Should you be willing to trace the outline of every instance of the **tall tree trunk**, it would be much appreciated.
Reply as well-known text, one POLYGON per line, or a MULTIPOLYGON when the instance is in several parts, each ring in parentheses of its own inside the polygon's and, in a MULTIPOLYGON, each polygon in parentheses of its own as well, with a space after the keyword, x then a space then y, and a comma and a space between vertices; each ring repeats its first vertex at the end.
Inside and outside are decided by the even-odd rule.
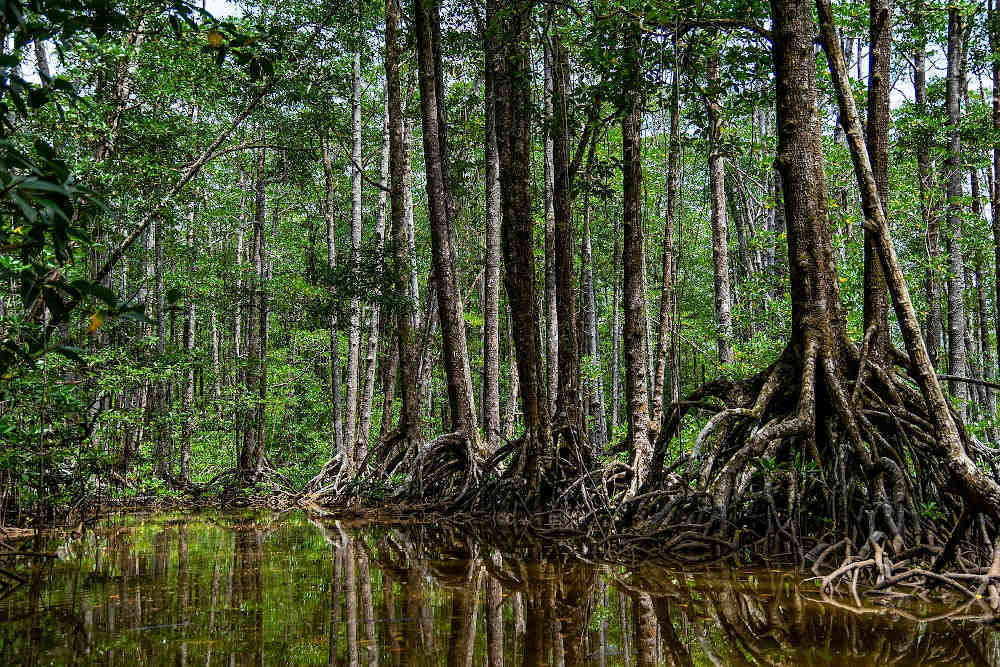
POLYGON ((621 252, 619 227, 616 219, 613 226, 614 246, 613 253, 612 302, 612 315, 611 319, 612 343, 611 359, 612 367, 610 416, 611 428, 610 439, 615 437, 620 424, 621 382, 621 282, 619 278, 621 271, 621 252))
POLYGON ((633 608, 633 621, 635 638, 636 660, 637 667, 652 667, 657 664, 656 656, 657 648, 657 620, 652 598, 648 592, 637 592, 632 594, 633 608))
MULTIPOLYGON (((590 438, 595 457, 599 455, 608 441, 608 437, 604 395, 604 375, 598 328, 591 235, 590 189, 589 178, 590 170, 588 166, 585 188, 583 195, 583 245, 582 262, 584 271, 582 290, 585 304, 584 311, 584 327, 586 343, 585 349, 591 366, 599 371, 591 381, 588 394, 590 403, 589 409, 593 422, 590 432, 590 438)), ((593 155, 595 143, 591 143, 591 155, 593 155)))
POLYGON ((494 77, 488 74, 485 80, 484 108, 485 126, 486 210, 485 251, 485 271, 483 279, 484 302, 483 307, 484 328, 483 339, 483 426, 486 450, 491 453, 496 451, 500 443, 499 323, 500 275, 500 188, 495 117, 496 98, 494 77))
MULTIPOLYGON (((164 223, 160 216, 156 216, 154 220, 155 288, 157 341, 156 346, 156 353, 160 358, 165 354, 166 332, 165 288, 164 281, 164 223)), ((156 451, 154 457, 154 469, 158 476, 162 478, 166 476, 168 468, 166 457, 166 428, 164 422, 167 410, 167 382, 160 382, 156 390, 159 421, 156 436, 156 451)))
MULTIPOLYGON (((866 137, 866 143, 879 197, 884 211, 888 210, 889 100, 891 85, 891 0, 869 0, 870 28, 869 73, 866 137)), ((866 332, 872 327, 877 328, 869 345, 869 361, 883 368, 887 362, 890 343, 890 335, 888 317, 888 293, 885 278, 871 231, 864 230, 864 302, 863 306, 864 328, 866 332)))
POLYGON ((507 319, 508 323, 507 335, 508 347, 508 389, 502 425, 503 437, 507 440, 513 440, 515 435, 519 386, 518 368, 513 340, 512 326, 512 317, 508 311, 507 319))
MULTIPOLYGON (((357 454, 356 445, 358 438, 358 400, 361 336, 361 300, 356 292, 351 299, 350 307, 348 361, 345 401, 345 421, 344 428, 345 448, 347 456, 343 463, 350 469, 354 469, 357 454)), ((352 210, 350 231, 351 235, 350 268, 352 274, 359 272, 359 256, 362 234, 362 176, 360 167, 362 158, 361 121, 361 89, 360 52, 356 52, 353 59, 352 80, 352 160, 355 166, 352 170, 351 191, 352 210)))
MULTIPOLYGON (((364 384, 359 411, 359 425, 356 448, 358 465, 363 465, 367 458, 375 383, 379 342, 381 303, 381 295, 374 299, 370 307, 370 321, 365 369, 364 384)), ((383 137, 381 151, 380 174, 377 213, 375 231, 375 248, 376 256, 381 257, 383 253, 386 223, 387 192, 389 161, 389 140, 386 99, 386 108, 383 119, 383 137)))
POLYGON ((385 62, 388 115, 391 227, 396 267, 396 288, 398 293, 410 295, 409 311, 400 308, 396 320, 397 352, 399 360, 402 403, 398 431, 405 444, 408 458, 414 456, 421 442, 421 426, 418 388, 419 382, 419 361, 413 336, 414 314, 417 304, 411 292, 411 281, 414 273, 412 247, 413 240, 408 219, 409 162, 408 143, 403 115, 399 66, 400 41, 399 30, 400 15, 397 0, 385 0, 385 62))
MULTIPOLYGON (((997 360, 1000 365, 1000 277, 1000 227, 1000 143, 993 148, 993 176, 990 191, 991 213, 994 249, 994 266, 995 286, 994 305, 995 329, 997 336, 997 360)), ((992 126, 995 132, 1000 133, 1000 85, 996 82, 1000 82, 1000 0, 988 0, 988 30, 992 61, 992 80, 994 84, 992 90, 992 126)))
POLYGON ((559 340, 558 317, 558 302, 556 280, 555 220, 554 147, 552 132, 553 107, 552 52, 549 41, 546 37, 543 42, 544 171, 543 175, 544 191, 545 231, 545 284, 544 297, 546 314, 545 319, 547 395, 549 414, 557 414, 559 340))
MULTIPOLYGON (((960 128, 961 116, 961 97, 960 74, 962 67, 962 21, 961 10, 957 7, 951 7, 948 13, 947 74, 946 78, 948 119, 947 181, 948 211, 947 215, 948 235, 947 244, 949 256, 948 305, 949 361, 948 370, 951 375, 963 376, 968 372, 964 344, 966 318, 963 297, 965 279, 961 243, 962 239, 961 202, 963 195, 963 181, 960 128)), ((967 390, 965 383, 950 381, 948 390, 958 401, 960 412, 964 415, 967 390)))
MULTIPOLYGON (((348 456, 343 425, 340 382, 341 382, 339 340, 337 313, 338 303, 333 303, 329 317, 330 337, 330 385, 334 443, 333 452, 340 457, 341 463, 345 464, 348 456)), ((330 153, 329 137, 325 137, 321 140, 322 158, 326 190, 324 212, 326 220, 327 250, 327 269, 331 276, 336 267, 335 212, 335 185, 330 153)))
MULTIPOLYGON (((667 195, 661 267, 662 278, 659 319, 657 328, 656 365, 650 414, 650 422, 658 432, 663 415, 663 409, 666 373, 668 364, 671 359, 668 337, 671 335, 674 293, 674 269, 673 260, 674 230, 678 195, 679 161, 679 57, 675 56, 672 75, 670 106, 669 137, 667 151, 667 195)), ((671 370, 671 379, 677 374, 675 368, 671 370)), ((675 54, 678 45, 674 39, 675 54)))
POLYGON ((453 245, 451 222, 448 218, 447 197, 444 180, 439 119, 439 101, 436 91, 433 39, 436 0, 416 0, 415 5, 415 26, 419 72, 421 113, 433 262, 438 282, 438 305, 441 324, 444 368, 447 380, 452 430, 464 433, 473 442, 478 441, 477 422, 469 373, 464 316, 453 245))
POLYGON ((496 98, 496 124, 501 190, 501 229, 504 264, 504 281, 510 307, 525 428, 524 444, 518 459, 519 474, 537 487, 543 460, 548 458, 551 441, 548 434, 549 414, 542 371, 542 348, 538 326, 539 308, 536 296, 530 169, 531 134, 530 129, 531 106, 529 45, 530 5, 526 0, 487 0, 487 62, 492 65, 496 98))
MULTIPOLYGON (((181 458, 181 477, 184 482, 191 483, 191 441, 194 429, 193 418, 193 409, 195 370, 193 355, 194 351, 195 325, 195 308, 194 297, 189 288, 186 298, 183 337, 187 367, 184 377, 182 395, 182 412, 183 416, 181 458)), ((192 263, 189 269, 191 276, 196 274, 197 249, 195 245, 194 227, 196 214, 196 207, 192 202, 188 214, 186 240, 192 263)))
POLYGON ((557 411, 559 423, 581 430, 579 382, 580 373, 576 315, 576 295, 574 287, 574 225, 572 205, 572 186, 570 170, 569 129, 569 70, 568 53, 556 33, 551 39, 553 92, 552 96, 553 112, 554 227, 555 275, 557 303, 558 355, 558 381, 557 411))
MULTIPOLYGON (((633 455, 633 493, 645 477, 649 466, 652 450, 649 433, 648 393, 647 376, 646 305, 645 282, 642 272, 644 251, 643 224, 641 209, 642 184, 641 147, 641 129, 642 117, 639 85, 640 65, 636 61, 634 70, 629 73, 631 80, 626 89, 625 107, 621 122, 622 144, 623 200, 623 309, 624 313, 623 342, 625 362, 628 439, 633 455)), ((638 25, 628 26, 628 44, 638 52, 640 40, 638 25)))
MULTIPOLYGON (((925 339, 932 364, 937 368, 940 363, 940 348, 942 336, 942 323, 941 302, 942 292, 938 268, 940 245, 939 219, 937 213, 931 208, 930 195, 932 188, 930 141, 919 140, 916 145, 916 152, 922 220, 924 224, 928 266, 925 276, 925 291, 928 311, 925 326, 925 339)), ((920 114, 926 113, 926 44, 919 44, 913 55, 915 102, 920 114)), ((915 28, 918 34, 923 30, 922 12, 918 9, 915 13, 919 22, 915 28)))
POLYGON ((486 609, 485 614, 487 642, 487 667, 504 667, 504 644, 503 621, 503 591, 500 582, 494 577, 488 574, 485 578, 485 599, 486 609))
POLYGON ((728 224, 725 191, 725 158, 721 151, 721 136, 722 130, 721 109, 716 97, 718 82, 718 62, 712 58, 707 68, 710 91, 706 106, 709 122, 709 163, 711 198, 715 309, 717 328, 717 350, 720 364, 732 364, 735 360, 732 346, 733 328, 731 310, 731 298, 728 255, 728 224))
POLYGON ((266 393, 266 351, 267 299, 265 290, 266 266, 266 241, 265 228, 266 182, 264 173, 266 149, 260 148, 257 155, 252 255, 252 291, 247 321, 248 336, 247 347, 248 366, 247 379, 247 388, 251 398, 251 406, 248 411, 238 465, 241 474, 251 479, 258 474, 263 458, 262 434, 266 393))

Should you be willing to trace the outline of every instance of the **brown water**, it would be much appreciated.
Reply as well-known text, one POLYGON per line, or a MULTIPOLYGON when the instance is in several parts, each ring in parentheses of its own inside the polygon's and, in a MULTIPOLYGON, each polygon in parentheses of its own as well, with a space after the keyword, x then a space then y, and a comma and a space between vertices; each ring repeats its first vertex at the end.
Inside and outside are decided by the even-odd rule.
MULTIPOLYGON (((865 614, 815 601, 815 590, 796 573, 769 570, 689 573, 650 566, 634 569, 541 558, 529 548, 507 553, 436 526, 410 529, 311 522, 302 513, 126 517, 109 520, 80 540, 37 546, 60 550, 61 559, 0 600, 0 664, 215 665, 270 664, 404 665, 799 665, 1000 664, 1000 628, 969 620, 919 621, 865 600, 865 614)), ((914 617, 935 615, 943 610, 911 605, 902 610, 914 617)))

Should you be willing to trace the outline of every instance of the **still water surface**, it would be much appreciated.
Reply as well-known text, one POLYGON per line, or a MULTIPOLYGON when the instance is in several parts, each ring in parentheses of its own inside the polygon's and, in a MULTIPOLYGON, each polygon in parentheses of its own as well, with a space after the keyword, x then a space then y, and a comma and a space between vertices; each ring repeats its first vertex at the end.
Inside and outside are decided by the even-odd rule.
POLYGON ((595 566, 542 555, 530 548, 498 549, 441 527, 406 528, 311 521, 301 513, 130 516, 111 519, 79 540, 46 545, 62 555, 44 574, 0 600, 0 665, 84 664, 153 665, 335 664, 340 665, 647 665, 999 665, 1000 629, 981 622, 919 619, 943 612, 929 605, 904 607, 910 619, 865 600, 866 614, 815 601, 816 593, 797 573, 768 570, 688 573, 650 565, 637 568, 595 566))

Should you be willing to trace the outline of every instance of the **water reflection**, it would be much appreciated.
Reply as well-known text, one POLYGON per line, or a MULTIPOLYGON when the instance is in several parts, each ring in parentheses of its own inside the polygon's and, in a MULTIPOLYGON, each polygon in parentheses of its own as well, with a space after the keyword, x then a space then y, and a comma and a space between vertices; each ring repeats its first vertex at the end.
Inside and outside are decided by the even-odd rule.
MULTIPOLYGON (((497 548, 442 527, 400 528, 312 522, 300 514, 269 515, 121 518, 64 547, 65 558, 0 601, 0 664, 102 664, 257 665, 272 664, 497 666, 502 665, 678 665, 997 664, 1000 660, 1000 634, 989 624, 948 620, 919 622, 870 603, 865 614, 814 601, 797 574, 774 571, 687 573, 650 566, 634 569, 591 565, 544 555, 531 546, 497 548)), ((942 610, 910 605, 905 613, 925 617, 942 610)))

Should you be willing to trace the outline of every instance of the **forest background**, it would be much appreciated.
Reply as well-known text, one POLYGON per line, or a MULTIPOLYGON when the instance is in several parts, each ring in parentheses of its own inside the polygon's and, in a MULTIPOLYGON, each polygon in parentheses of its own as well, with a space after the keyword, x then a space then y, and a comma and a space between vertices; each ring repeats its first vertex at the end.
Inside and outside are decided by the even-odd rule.
MULTIPOLYGON (((12 523, 95 499, 127 501, 196 492, 234 474, 251 487, 264 477, 301 489, 333 469, 382 471, 385 492, 405 484, 405 466, 387 469, 384 446, 417 418, 422 439, 464 430, 484 456, 525 435, 515 318, 526 309, 523 293, 512 312, 501 246, 497 100, 484 55, 486 8, 474 3, 388 3, 238 3, 225 19, 185 3, 5 3, 0 285, 0 515, 12 523), (389 93, 389 41, 396 51, 399 99, 389 93), (389 151, 395 126, 402 151, 389 151)), ((527 179, 531 271, 541 363, 539 390, 545 413, 579 423, 595 458, 642 467, 670 408, 704 383, 734 380, 762 371, 781 355, 794 325, 782 185, 773 164, 778 141, 771 7, 753 1, 709 7, 651 3, 530 4, 525 29, 530 91, 527 179), (625 116, 637 108, 639 183, 629 175, 625 116)), ((996 93, 1000 25, 992 2, 834 2, 838 38, 868 135, 883 206, 930 357, 976 442, 999 445, 996 410, 1000 271, 1000 100, 996 93)), ((825 52, 817 48, 815 77, 836 272, 849 338, 861 346, 880 290, 866 276, 865 214, 825 52)), ((692 409, 671 434, 668 462, 692 449, 710 414, 692 409)), ((888 346, 903 341, 882 289, 883 327, 873 334, 888 346)), ((925 498, 918 511, 933 519, 937 500, 925 498)))

